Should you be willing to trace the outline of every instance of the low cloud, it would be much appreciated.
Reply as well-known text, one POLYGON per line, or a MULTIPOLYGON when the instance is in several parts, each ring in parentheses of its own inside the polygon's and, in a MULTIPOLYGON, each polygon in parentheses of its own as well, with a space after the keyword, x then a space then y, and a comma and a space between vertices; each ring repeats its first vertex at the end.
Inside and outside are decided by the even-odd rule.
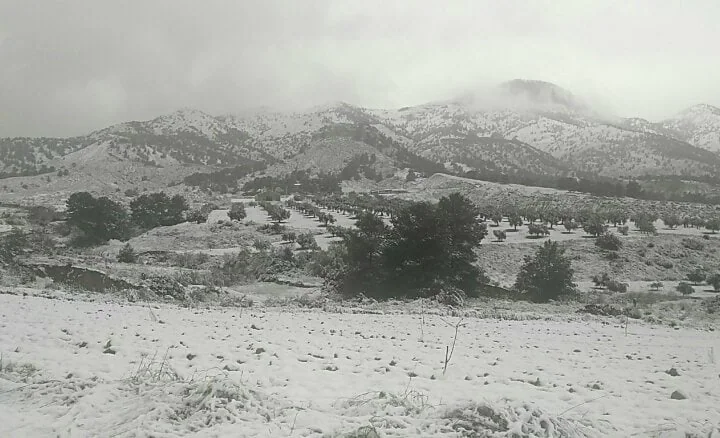
POLYGON ((617 114, 659 119, 700 101, 720 106, 720 86, 714 74, 720 66, 716 45, 720 38, 720 2, 701 0, 684 5, 649 0, 593 2, 579 0, 497 1, 463 0, 436 2, 417 0, 342 2, 327 0, 288 1, 274 0, 219 1, 149 0, 145 2, 0 0, 0 136, 40 135, 57 136, 78 135, 122 121, 150 118, 183 107, 195 107, 218 115, 255 107, 304 108, 339 100, 370 107, 398 107, 445 99, 515 78, 539 79, 557 83, 590 102, 603 99, 617 114))

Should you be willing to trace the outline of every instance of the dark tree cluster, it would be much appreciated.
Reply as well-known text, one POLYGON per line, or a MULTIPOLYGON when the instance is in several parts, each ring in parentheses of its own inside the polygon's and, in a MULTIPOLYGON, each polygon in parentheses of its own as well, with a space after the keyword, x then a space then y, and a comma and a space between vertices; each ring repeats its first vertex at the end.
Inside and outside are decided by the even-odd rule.
POLYGON ((169 226, 178 224, 184 222, 184 214, 189 208, 186 199, 180 195, 170 197, 163 192, 148 194, 144 194, 132 200, 130 203, 131 214, 133 222, 139 227, 143 229, 151 229, 160 226, 169 226))
POLYGON ((130 202, 130 213, 124 205, 107 197, 95 197, 87 192, 78 192, 72 194, 66 202, 66 213, 67 223, 80 232, 74 243, 81 245, 89 245, 100 244, 112 239, 126 240, 130 237, 133 226, 145 230, 161 226, 174 225, 185 221, 184 213, 188 210, 187 202, 184 197, 177 195, 170 197, 163 192, 141 195, 130 202))
POLYGON ((123 205, 106 197, 95 198, 89 192, 78 192, 71 195, 66 202, 67 223, 82 233, 76 240, 76 244, 87 245, 104 243, 111 239, 126 240, 130 235, 131 224, 129 215, 123 205))
POLYGON ((479 209, 462 195, 454 194, 440 200, 437 205, 424 202, 412 203, 398 210, 391 220, 392 226, 387 226, 382 218, 368 211, 359 213, 355 229, 337 230, 343 239, 343 269, 334 275, 335 285, 341 291, 350 295, 362 294, 379 298, 429 296, 448 288, 460 289, 469 295, 477 295, 480 288, 487 280, 483 273, 475 264, 477 256, 473 250, 487 234, 487 227, 477 220, 479 209))
POLYGON ((264 162, 251 161, 231 168, 220 169, 209 173, 195 173, 186 177, 184 181, 186 185, 199 187, 202 189, 209 189, 218 193, 235 192, 238 190, 238 180, 252 173, 264 170, 268 167, 264 162))

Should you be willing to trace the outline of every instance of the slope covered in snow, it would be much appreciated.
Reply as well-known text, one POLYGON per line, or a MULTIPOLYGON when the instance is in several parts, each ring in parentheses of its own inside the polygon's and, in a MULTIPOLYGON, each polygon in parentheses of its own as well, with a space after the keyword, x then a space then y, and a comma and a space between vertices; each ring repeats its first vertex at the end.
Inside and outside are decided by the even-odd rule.
POLYGON ((435 312, 408 314, 391 307, 377 314, 333 313, 292 308, 194 309, 165 305, 151 307, 99 300, 94 303, 0 294, 0 343, 5 367, 0 375, 0 436, 218 436, 271 437, 282 436, 331 437, 349 436, 438 437, 476 436, 601 437, 613 436, 706 437, 718 433, 720 381, 714 355, 720 348, 715 334, 694 329, 651 326, 632 321, 625 335, 624 324, 591 317, 509 313, 506 309, 504 318, 449 317, 435 312), (446 346, 452 345, 454 354, 443 373, 446 346), (686 399, 670 398, 676 391, 686 399))
POLYGON ((664 121, 660 123, 662 127, 672 133, 678 138, 698 147, 715 152, 720 152, 720 108, 705 104, 700 104, 689 108, 681 112, 675 117, 664 121))

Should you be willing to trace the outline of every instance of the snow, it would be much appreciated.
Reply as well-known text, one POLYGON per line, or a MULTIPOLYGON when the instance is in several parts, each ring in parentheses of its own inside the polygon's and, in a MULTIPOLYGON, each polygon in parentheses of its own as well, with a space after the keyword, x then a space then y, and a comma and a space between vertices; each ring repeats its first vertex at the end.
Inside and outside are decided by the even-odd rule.
POLYGON ((112 301, 74 301, 0 294, 0 348, 5 366, 14 362, 16 371, 0 373, 0 436, 17 437, 40 436, 337 436, 373 426, 380 436, 459 436, 460 426, 506 424, 501 430, 479 436, 510 436, 513 430, 524 436, 687 436, 707 436, 720 420, 720 370, 715 357, 720 341, 715 333, 683 328, 676 329, 631 322, 626 333, 622 322, 574 316, 517 315, 517 320, 464 318, 446 374, 442 372, 446 347, 452 345, 458 318, 404 313, 391 306, 379 314, 333 313, 293 308, 182 308, 167 304, 150 306, 112 301), (671 400, 670 395, 676 390, 688 395, 686 400, 671 400), (676 367, 679 377, 665 372, 676 367))

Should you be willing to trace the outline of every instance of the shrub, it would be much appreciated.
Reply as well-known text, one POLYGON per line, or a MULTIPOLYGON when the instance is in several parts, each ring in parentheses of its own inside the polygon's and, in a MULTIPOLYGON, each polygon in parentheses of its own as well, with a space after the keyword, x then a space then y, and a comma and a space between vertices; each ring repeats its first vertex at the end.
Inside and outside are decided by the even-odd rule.
POLYGON ((282 234, 282 239, 287 242, 294 243, 297 239, 297 234, 294 232, 286 232, 282 234))
POLYGON ((186 212, 186 222, 193 222, 198 224, 202 224, 207 222, 209 214, 209 212, 206 212, 201 209, 194 209, 186 212))
POLYGON ((654 282, 650 284, 650 288, 653 290, 657 291, 665 286, 663 284, 662 282, 654 282))
POLYGON ((607 272, 605 272, 600 275, 596 275, 592 277, 592 280, 594 284, 598 287, 605 287, 611 280, 607 272))
POLYGON ((682 244, 685 248, 697 251, 703 250, 705 246, 705 245, 702 241, 695 239, 688 238, 684 238, 683 240, 682 238, 682 244))
POLYGON ((130 188, 126 190, 125 190, 124 194, 126 197, 133 198, 139 195, 139 191, 135 188, 130 188))
POLYGON ((614 292, 624 293, 628 291, 628 289, 629 285, 627 283, 623 283, 615 280, 610 280, 610 281, 606 283, 606 286, 609 291, 614 292))
POLYGON ((117 257, 117 261, 123 263, 136 263, 138 258, 137 254, 135 252, 133 247, 129 243, 124 246, 120 250, 117 257))
POLYGON ((676 288, 676 290, 682 294, 683 295, 689 295, 694 293, 694 289, 692 285, 688 283, 684 282, 680 282, 676 288))
POLYGON ((617 228, 619 233, 623 235, 623 236, 627 236, 629 232, 629 228, 626 224, 625 226, 620 226, 617 228))
POLYGON ((173 253, 169 261, 169 265, 190 269, 197 269, 199 268, 210 260, 210 258, 208 254, 201 252, 196 253, 188 252, 184 252, 182 253, 173 253))
POLYGON ((253 247, 259 251, 271 249, 272 245, 268 240, 256 238, 253 243, 253 247))
POLYGON ((55 209, 51 207, 41 206, 32 206, 28 211, 28 218, 30 222, 38 225, 43 226, 55 221, 60 220, 61 216, 55 209))
POLYGON ((20 256, 29 245, 27 237, 23 231, 19 228, 13 227, 9 233, 5 234, 0 242, 0 262, 5 263, 12 263, 16 261, 18 256, 20 256))
POLYGON ((158 296, 169 296, 179 300, 184 301, 186 297, 184 286, 174 278, 158 275, 142 275, 141 277, 146 287, 158 296))
POLYGON ((527 295, 534 300, 543 302, 558 298, 563 295, 572 293, 577 289, 573 281, 574 272, 569 258, 565 256, 563 249, 555 241, 546 241, 542 247, 532 256, 526 256, 514 286, 516 290, 527 295))
POLYGON ((507 235, 506 231, 502 230, 493 230, 493 234, 497 240, 498 241, 502 241, 506 240, 507 236, 507 235))
POLYGON ((598 237, 595 241, 595 245, 601 248, 606 250, 615 251, 619 250, 622 246, 622 242, 616 234, 609 232, 605 232, 604 234, 598 237))

